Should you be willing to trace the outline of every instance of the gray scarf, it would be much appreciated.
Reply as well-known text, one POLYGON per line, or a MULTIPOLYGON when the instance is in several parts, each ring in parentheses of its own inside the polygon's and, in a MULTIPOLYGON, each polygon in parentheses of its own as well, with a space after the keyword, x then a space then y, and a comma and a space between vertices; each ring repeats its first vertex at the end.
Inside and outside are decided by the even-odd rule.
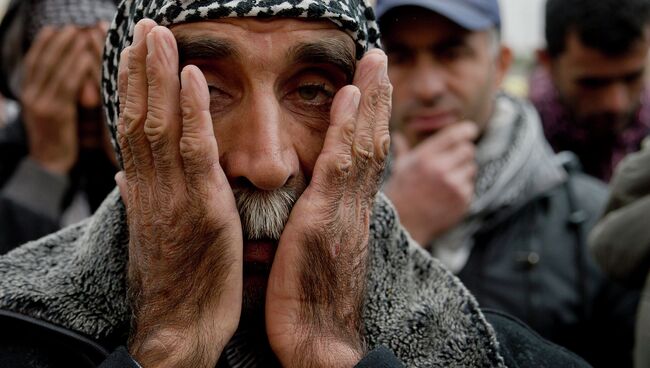
MULTIPOLYGON (((379 345, 388 346, 408 367, 504 367, 494 332, 481 313, 475 300, 462 284, 438 262, 411 240, 396 220, 395 210, 383 195, 379 194, 375 202, 370 229, 369 250, 370 263, 363 316, 367 343, 371 349, 379 345)), ((25 314, 101 340, 111 336, 123 336, 127 334, 131 315, 126 292, 126 266, 128 259, 128 239, 124 208, 115 190, 106 200, 94 216, 84 222, 18 248, 0 258, 0 309, 25 314)), ((259 354, 248 344, 235 342, 225 351, 232 367, 251 360, 258 361, 251 366, 265 366, 270 357, 259 354)))
POLYGON ((535 110, 529 105, 504 94, 497 98, 495 111, 477 148, 477 162, 479 169, 476 182, 475 193, 469 212, 464 221, 435 240, 430 247, 432 254, 455 273, 459 272, 468 260, 473 244, 473 236, 482 228, 485 217, 513 206, 517 206, 563 182, 566 177, 566 172, 555 160, 553 152, 543 135, 539 118, 535 110))

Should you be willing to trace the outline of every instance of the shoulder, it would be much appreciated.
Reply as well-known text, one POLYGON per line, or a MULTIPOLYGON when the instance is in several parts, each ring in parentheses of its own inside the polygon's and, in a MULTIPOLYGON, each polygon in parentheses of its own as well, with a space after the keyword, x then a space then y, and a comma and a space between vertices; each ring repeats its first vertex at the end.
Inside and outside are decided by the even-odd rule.
POLYGON ((504 313, 492 310, 482 310, 487 320, 492 326, 497 336, 499 343, 499 350, 504 359, 507 366, 512 368, 533 366, 541 368, 548 367, 590 367, 589 364, 572 352, 546 340, 532 330, 522 322, 504 313))

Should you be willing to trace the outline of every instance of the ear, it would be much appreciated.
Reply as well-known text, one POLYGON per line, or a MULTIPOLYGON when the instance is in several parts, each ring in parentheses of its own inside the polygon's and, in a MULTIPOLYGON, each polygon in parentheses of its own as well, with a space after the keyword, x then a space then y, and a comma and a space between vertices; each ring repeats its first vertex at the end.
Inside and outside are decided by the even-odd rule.
POLYGON ((496 66, 497 70, 496 73, 497 77, 496 79, 497 85, 501 85, 503 81, 509 70, 513 60, 513 55, 512 51, 509 47, 501 45, 497 59, 496 66))

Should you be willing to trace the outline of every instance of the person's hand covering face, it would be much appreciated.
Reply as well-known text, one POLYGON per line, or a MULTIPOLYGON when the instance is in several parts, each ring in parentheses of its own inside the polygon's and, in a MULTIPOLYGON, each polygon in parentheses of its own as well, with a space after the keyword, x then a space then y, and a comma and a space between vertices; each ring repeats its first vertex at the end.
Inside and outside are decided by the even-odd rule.
POLYGON ((146 19, 136 25, 134 42, 121 53, 119 80, 120 117, 118 132, 125 170, 116 176, 127 211, 130 234, 128 275, 134 318, 129 350, 142 366, 157 364, 212 368, 239 325, 247 323, 248 315, 242 321, 240 311, 262 312, 249 304, 264 304, 264 324, 271 347, 283 366, 354 366, 363 355, 361 312, 364 293, 370 213, 389 146, 388 124, 391 88, 386 72, 386 56, 380 51, 371 51, 354 67, 353 40, 327 22, 289 20, 224 19, 218 22, 191 23, 173 27, 173 32, 146 19))

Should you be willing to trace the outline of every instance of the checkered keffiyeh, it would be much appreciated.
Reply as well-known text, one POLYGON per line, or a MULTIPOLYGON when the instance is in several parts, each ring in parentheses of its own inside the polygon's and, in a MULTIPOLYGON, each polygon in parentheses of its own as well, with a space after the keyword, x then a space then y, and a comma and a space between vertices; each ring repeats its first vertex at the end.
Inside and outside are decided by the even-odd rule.
POLYGON ((372 7, 364 0, 123 0, 119 6, 116 18, 110 28, 105 49, 102 84, 103 97, 114 147, 121 162, 116 136, 116 126, 118 118, 118 110, 117 78, 120 52, 132 42, 135 23, 144 18, 148 18, 163 26, 196 21, 235 17, 258 17, 262 18, 285 17, 330 20, 355 41, 357 50, 356 54, 359 59, 370 48, 379 46, 379 32, 372 7))
POLYGON ((14 98, 19 96, 22 77, 23 59, 36 35, 44 26, 62 26, 70 24, 80 26, 92 26, 101 21, 109 21, 113 19, 116 11, 116 0, 13 0, 10 4, 7 12, 0 25, 0 92, 9 97, 14 98))

